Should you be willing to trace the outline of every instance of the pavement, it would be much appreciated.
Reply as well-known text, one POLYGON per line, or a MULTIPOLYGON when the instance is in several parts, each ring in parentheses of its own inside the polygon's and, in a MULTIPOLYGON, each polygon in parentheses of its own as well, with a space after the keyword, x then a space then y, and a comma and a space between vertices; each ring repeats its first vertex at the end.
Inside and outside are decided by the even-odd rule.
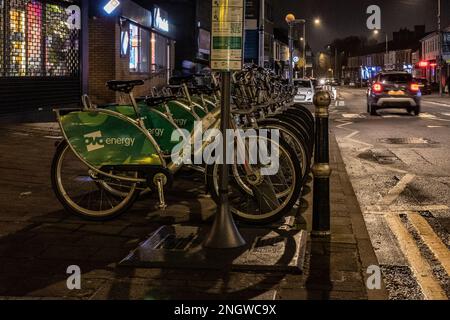
MULTIPOLYGON (((173 189, 166 194, 169 206, 164 213, 155 209, 156 195, 149 195, 139 200, 129 212, 114 220, 107 222, 94 222, 82 220, 66 213, 56 199, 50 187, 50 167, 56 141, 61 137, 57 127, 54 123, 3 124, 0 128, 0 154, 0 174, 3 180, 0 192, 0 296, 4 299, 14 299, 24 297, 28 299, 169 299, 258 299, 262 300, 285 299, 386 299, 389 295, 382 281, 380 289, 369 290, 366 285, 368 267, 379 265, 356 197, 333 133, 330 138, 332 176, 331 181, 331 238, 308 238, 304 274, 295 274, 280 272, 239 272, 227 270, 214 271, 187 269, 153 269, 118 266, 118 262, 122 259, 152 232, 162 225, 180 224, 194 226, 210 225, 216 206, 204 189, 202 175, 184 169, 176 178, 173 189), (69 266, 78 266, 81 271, 81 289, 69 290, 67 286, 69 266)), ((310 230, 311 226, 312 203, 311 184, 305 188, 296 216, 295 228, 310 230)))
POLYGON ((404 109, 381 109, 375 117, 367 114, 365 93, 364 89, 341 88, 340 93, 346 103, 331 109, 331 130, 335 133, 344 162, 363 214, 372 244, 383 272, 383 276, 391 299, 447 299, 450 294, 450 174, 450 164, 448 156, 450 149, 450 98, 433 95, 424 96, 422 100, 422 113, 417 117, 407 114, 404 109))

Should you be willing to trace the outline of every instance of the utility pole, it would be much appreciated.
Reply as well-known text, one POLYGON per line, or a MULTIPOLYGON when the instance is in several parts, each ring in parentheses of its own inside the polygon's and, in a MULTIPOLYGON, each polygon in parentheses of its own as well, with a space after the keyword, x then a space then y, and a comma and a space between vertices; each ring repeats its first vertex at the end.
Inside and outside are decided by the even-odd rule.
POLYGON ((264 67, 265 57, 265 0, 260 0, 259 21, 259 63, 257 64, 261 67, 264 67))
POLYGON ((307 77, 306 76, 306 20, 303 24, 303 78, 307 77))
POLYGON ((293 82, 293 34, 292 36, 293 30, 292 32, 293 26, 293 22, 289 23, 289 83, 292 84, 293 82))
POLYGON ((441 0, 438 0, 438 17, 437 15, 438 21, 438 35, 439 49, 437 65, 438 67, 438 71, 439 91, 439 95, 443 97, 443 93, 442 76, 442 54, 443 44, 442 40, 441 19, 441 0))
POLYGON ((388 34, 389 33, 385 32, 386 44, 386 54, 388 54, 389 50, 388 45, 389 47, 388 42, 388 34))
POLYGON ((335 68, 333 80, 335 76, 337 79, 338 77, 338 59, 337 52, 337 48, 335 45, 335 68))

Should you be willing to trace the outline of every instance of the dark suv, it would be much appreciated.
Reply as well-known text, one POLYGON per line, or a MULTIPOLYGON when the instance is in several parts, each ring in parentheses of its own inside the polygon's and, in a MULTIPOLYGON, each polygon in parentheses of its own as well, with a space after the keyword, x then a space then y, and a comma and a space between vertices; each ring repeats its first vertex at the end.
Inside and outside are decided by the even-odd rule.
POLYGON ((405 108, 409 113, 414 112, 415 115, 419 115, 421 108, 421 96, 420 85, 412 79, 412 75, 406 72, 396 71, 389 72, 381 72, 376 76, 368 87, 367 94, 367 112, 375 116, 378 109, 389 108, 405 108))

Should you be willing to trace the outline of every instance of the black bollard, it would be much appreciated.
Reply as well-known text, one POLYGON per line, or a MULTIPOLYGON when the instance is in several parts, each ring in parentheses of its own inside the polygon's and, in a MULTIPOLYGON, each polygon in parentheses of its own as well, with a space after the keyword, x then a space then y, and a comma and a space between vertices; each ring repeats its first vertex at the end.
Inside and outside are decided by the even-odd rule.
POLYGON ((331 99, 330 94, 326 91, 320 91, 314 95, 316 132, 315 133, 315 145, 314 164, 312 170, 314 176, 313 189, 313 211, 312 236, 330 236, 330 178, 332 170, 329 164, 329 107, 331 103, 331 99))

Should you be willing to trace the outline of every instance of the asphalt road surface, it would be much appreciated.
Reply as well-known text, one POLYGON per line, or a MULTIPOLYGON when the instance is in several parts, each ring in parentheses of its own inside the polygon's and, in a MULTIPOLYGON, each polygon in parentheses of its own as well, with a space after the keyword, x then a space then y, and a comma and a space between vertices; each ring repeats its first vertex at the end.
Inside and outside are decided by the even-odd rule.
POLYGON ((423 99, 421 116, 416 117, 400 109, 392 109, 380 110, 378 116, 371 116, 367 113, 366 106, 365 89, 340 88, 340 94, 346 105, 331 106, 331 125, 340 147, 345 164, 364 216, 390 295, 391 299, 448 299, 450 292, 450 239, 449 235, 450 223, 450 102, 433 103, 428 96, 423 99))

